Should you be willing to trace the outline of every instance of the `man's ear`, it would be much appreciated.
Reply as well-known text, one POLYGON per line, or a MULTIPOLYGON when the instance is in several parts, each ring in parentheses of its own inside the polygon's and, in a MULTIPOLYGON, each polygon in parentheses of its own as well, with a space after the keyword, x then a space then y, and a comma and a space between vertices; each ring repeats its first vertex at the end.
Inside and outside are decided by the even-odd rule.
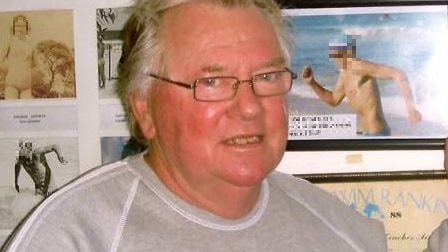
POLYGON ((156 131, 152 116, 150 104, 150 98, 145 95, 133 94, 130 101, 132 112, 135 118, 135 122, 139 127, 142 134, 147 140, 154 138, 156 134, 156 131))

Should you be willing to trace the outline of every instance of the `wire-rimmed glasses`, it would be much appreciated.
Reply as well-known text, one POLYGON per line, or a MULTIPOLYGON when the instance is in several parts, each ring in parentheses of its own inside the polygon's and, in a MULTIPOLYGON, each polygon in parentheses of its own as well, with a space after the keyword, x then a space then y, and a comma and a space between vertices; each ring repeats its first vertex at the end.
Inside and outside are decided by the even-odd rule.
POLYGON ((280 95, 289 92, 292 86, 293 80, 297 78, 297 75, 287 68, 284 68, 283 70, 267 72, 253 75, 249 80, 240 80, 236 77, 232 76, 219 76, 200 78, 195 80, 192 84, 171 80, 171 79, 150 73, 149 76, 170 83, 193 90, 194 98, 199 101, 223 101, 232 99, 235 95, 240 84, 246 82, 250 85, 255 95, 262 97, 280 95))

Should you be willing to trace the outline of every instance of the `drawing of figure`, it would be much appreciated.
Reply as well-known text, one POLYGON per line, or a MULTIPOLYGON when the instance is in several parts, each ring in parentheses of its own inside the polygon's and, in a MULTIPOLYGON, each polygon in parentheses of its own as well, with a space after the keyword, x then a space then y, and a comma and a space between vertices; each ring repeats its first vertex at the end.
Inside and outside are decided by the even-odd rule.
POLYGON ((18 180, 22 166, 29 175, 33 181, 35 186, 35 193, 46 197, 56 188, 52 188, 52 183, 51 170, 48 164, 46 156, 47 153, 55 152, 59 161, 63 164, 67 164, 67 162, 60 153, 59 147, 56 145, 49 145, 44 147, 33 149, 31 142, 27 142, 19 141, 19 151, 17 159, 15 165, 15 188, 17 192, 21 192, 18 184, 18 180))
POLYGON ((409 120, 413 124, 421 121, 421 114, 416 108, 406 74, 402 71, 396 68, 382 64, 367 61, 356 57, 356 41, 353 36, 344 34, 330 41, 329 46, 329 58, 333 59, 339 68, 339 76, 333 90, 329 90, 323 87, 316 79, 310 66, 305 66, 302 71, 302 78, 312 89, 321 100, 331 106, 336 106, 340 104, 344 98, 347 98, 349 105, 357 114, 360 119, 363 135, 368 136, 387 136, 391 135, 391 131, 384 116, 379 89, 377 83, 377 79, 391 79, 396 83, 404 100, 409 120))
POLYGON ((36 71, 33 81, 33 98, 51 98, 74 97, 76 92, 75 83, 75 66, 73 53, 68 46, 63 43, 50 39, 41 41, 35 46, 36 63, 38 66, 39 71, 36 71))
POLYGON ((6 72, 4 96, 5 99, 27 99, 32 98, 32 94, 31 90, 32 84, 33 58, 33 47, 29 39, 29 35, 31 28, 27 19, 24 15, 18 15, 13 17, 11 31, 11 39, 6 50, 6 55, 0 55, 0 63, 3 63, 3 67, 6 72))

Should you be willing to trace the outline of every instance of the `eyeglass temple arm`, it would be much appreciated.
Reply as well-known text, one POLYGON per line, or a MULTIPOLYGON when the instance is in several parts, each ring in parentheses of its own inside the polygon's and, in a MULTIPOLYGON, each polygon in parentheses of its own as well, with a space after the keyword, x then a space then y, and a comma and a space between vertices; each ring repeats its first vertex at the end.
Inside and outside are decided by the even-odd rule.
POLYGON ((193 89, 195 85, 193 84, 189 84, 172 80, 168 78, 163 77, 153 74, 147 74, 151 77, 164 81, 174 84, 175 84, 182 87, 190 89, 193 89))

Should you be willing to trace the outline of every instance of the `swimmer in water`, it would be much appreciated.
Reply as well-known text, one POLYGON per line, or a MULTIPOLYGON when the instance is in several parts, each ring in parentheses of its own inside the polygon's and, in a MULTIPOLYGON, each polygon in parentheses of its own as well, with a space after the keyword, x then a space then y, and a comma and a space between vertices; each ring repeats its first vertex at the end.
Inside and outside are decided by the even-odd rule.
POLYGON ((420 113, 416 108, 406 74, 402 71, 396 68, 363 60, 356 57, 356 41, 354 37, 350 35, 343 35, 330 41, 329 46, 329 58, 333 59, 340 71, 336 84, 333 90, 326 89, 317 81, 310 66, 305 66, 302 71, 302 79, 309 85, 319 98, 329 105, 336 106, 340 104, 346 97, 350 106, 358 116, 363 135, 368 136, 390 136, 391 132, 384 116, 377 80, 381 78, 394 80, 404 100, 409 120, 412 124, 420 122, 422 117, 420 113))

